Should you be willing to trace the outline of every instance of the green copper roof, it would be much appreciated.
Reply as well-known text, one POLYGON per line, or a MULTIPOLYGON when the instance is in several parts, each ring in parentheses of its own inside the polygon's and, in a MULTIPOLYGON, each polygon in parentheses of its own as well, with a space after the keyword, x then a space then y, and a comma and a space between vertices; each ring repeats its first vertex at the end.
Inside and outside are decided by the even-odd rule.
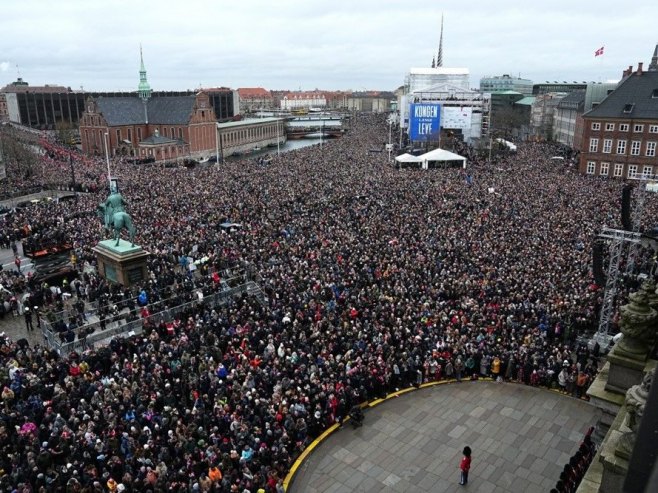
POLYGON ((514 103, 516 105, 532 105, 534 102, 536 98, 528 96, 529 97, 525 97, 514 103))
POLYGON ((150 99, 151 94, 151 89, 147 79, 146 71, 143 60, 142 49, 140 45, 140 81, 138 87, 139 96, 144 100, 150 99))

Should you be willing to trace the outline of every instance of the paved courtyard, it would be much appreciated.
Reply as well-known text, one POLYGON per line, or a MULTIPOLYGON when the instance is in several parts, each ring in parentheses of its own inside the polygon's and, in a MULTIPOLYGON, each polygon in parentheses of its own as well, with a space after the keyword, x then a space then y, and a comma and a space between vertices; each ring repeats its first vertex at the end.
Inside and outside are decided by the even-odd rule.
POLYGON ((479 381, 445 384, 423 389, 394 398, 365 411, 365 426, 354 430, 349 423, 319 444, 300 467, 288 491, 295 493, 336 492, 446 492, 470 491, 481 493, 521 492, 526 493, 546 493, 554 486, 564 465, 576 451, 588 427, 595 424, 598 417, 596 409, 588 403, 553 392, 522 385, 479 381), (473 449, 472 464, 468 486, 459 486, 459 465, 462 449, 467 444, 473 449))

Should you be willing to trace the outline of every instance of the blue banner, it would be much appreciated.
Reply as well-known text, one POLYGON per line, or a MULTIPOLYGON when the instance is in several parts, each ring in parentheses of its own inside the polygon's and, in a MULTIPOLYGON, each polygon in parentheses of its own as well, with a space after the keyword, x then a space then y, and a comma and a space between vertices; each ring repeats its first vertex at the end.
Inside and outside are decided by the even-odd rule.
POLYGON ((438 141, 440 128, 440 104, 410 104, 410 119, 409 132, 411 141, 438 141))

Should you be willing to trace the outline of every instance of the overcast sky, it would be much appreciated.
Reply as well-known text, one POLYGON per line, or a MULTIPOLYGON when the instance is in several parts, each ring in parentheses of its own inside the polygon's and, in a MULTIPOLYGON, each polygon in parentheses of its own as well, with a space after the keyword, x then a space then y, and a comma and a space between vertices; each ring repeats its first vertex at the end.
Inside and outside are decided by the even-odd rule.
POLYGON ((410 67, 429 67, 439 45, 440 19, 444 13, 444 66, 470 68, 472 88, 479 86, 479 79, 486 75, 511 74, 534 80, 603 81, 619 78, 624 67, 642 61, 647 65, 658 40, 658 3, 654 0, 634 0, 624 3, 608 0, 555 0, 548 2, 497 0, 446 1, 440 0, 181 0, 140 1, 108 0, 2 0, 0 14, 0 87, 17 79, 17 64, 22 77, 32 85, 55 84, 91 90, 136 90, 139 78, 139 47, 142 43, 149 82, 154 90, 192 89, 200 87, 227 86, 232 88, 261 86, 270 89, 369 89, 392 90, 401 85, 410 67), (594 58, 594 51, 605 45, 605 55, 594 58))

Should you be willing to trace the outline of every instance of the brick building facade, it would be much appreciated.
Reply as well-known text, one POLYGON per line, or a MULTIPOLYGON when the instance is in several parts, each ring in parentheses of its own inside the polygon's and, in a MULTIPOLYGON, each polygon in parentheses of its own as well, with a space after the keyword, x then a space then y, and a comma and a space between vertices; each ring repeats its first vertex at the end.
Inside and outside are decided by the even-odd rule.
POLYGON ((323 92, 291 92, 286 94, 281 98, 280 103, 281 109, 286 110, 318 108, 325 108, 327 105, 327 100, 323 92))
POLYGON ((89 98, 80 121, 80 135, 83 153, 103 155, 105 151, 105 139, 108 139, 108 150, 110 155, 122 155, 143 158, 153 158, 157 161, 173 159, 180 157, 199 157, 212 155, 216 147, 216 121, 214 111, 207 94, 202 92, 192 96, 158 97, 152 98, 145 102, 138 97, 114 98, 89 98))
POLYGON ((641 62, 634 72, 631 65, 624 73, 622 81, 617 88, 597 106, 583 116, 583 136, 579 169, 581 173, 622 179, 653 176, 658 173, 658 46, 648 70, 644 71, 641 62))
POLYGON ((6 98, 6 96, 4 93, 0 93, 0 123, 9 121, 9 116, 6 98))
POLYGON ((258 87, 256 88, 241 88, 237 89, 239 96, 239 108, 240 114, 248 113, 263 109, 270 109, 274 108, 274 99, 270 91, 263 88, 258 87))
POLYGON ((101 155, 107 151, 111 156, 120 155, 157 161, 170 160, 185 157, 197 158, 208 157, 214 152, 218 143, 215 112, 209 94, 201 91, 193 95, 171 96, 153 96, 147 77, 140 49, 141 64, 138 91, 135 96, 109 98, 105 97, 89 98, 85 103, 85 109, 80 119, 80 136, 83 153, 101 155))

